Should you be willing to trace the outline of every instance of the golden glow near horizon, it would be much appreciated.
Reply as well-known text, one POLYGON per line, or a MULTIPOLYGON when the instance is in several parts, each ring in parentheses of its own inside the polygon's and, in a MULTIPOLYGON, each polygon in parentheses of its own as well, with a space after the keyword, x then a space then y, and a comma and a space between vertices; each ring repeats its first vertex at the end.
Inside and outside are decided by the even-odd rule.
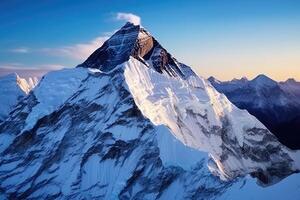
POLYGON ((231 80, 234 78, 240 78, 245 76, 249 79, 253 79, 260 74, 264 74, 276 81, 284 81, 289 78, 293 78, 298 81, 300 81, 300 54, 279 55, 275 55, 262 57, 256 56, 241 56, 238 58, 234 58, 234 56, 216 56, 199 58, 190 65, 196 70, 199 75, 206 77, 213 76, 220 80, 231 80))
POLYGON ((300 67, 292 67, 286 66, 288 67, 284 67, 273 69, 271 69, 267 67, 257 67, 257 68, 262 70, 245 70, 251 67, 245 67, 243 71, 237 68, 239 67, 226 67, 226 70, 218 70, 214 69, 214 67, 203 68, 201 69, 200 67, 195 69, 198 74, 206 78, 212 76, 222 81, 233 80, 231 79, 237 78, 239 79, 243 77, 247 77, 250 80, 261 74, 263 74, 267 76, 276 81, 285 81, 290 78, 292 78, 299 82, 300 82, 300 67))
POLYGON ((249 80, 260 74, 264 74, 277 81, 284 81, 289 78, 293 78, 300 81, 300 39, 299 41, 300 27, 293 22, 287 23, 282 23, 278 22, 269 24, 261 23, 256 24, 255 29, 244 26, 238 28, 234 26, 227 30, 227 34, 221 33, 220 34, 216 31, 207 36, 206 40, 202 40, 201 35, 199 40, 185 41, 184 45, 180 44, 181 48, 173 47, 176 51, 176 57, 181 61, 193 67, 200 75, 205 77, 214 76, 221 80, 230 80, 234 78, 239 78, 246 76, 249 80))

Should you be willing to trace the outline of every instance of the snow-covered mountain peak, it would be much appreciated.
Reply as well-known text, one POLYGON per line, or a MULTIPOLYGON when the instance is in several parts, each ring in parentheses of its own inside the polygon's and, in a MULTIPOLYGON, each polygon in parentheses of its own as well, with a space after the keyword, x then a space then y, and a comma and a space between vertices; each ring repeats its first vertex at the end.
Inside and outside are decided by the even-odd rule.
POLYGON ((238 109, 222 94, 218 93, 208 81, 196 75, 190 67, 179 62, 167 52, 150 33, 140 26, 127 23, 90 56, 85 62, 74 69, 66 69, 48 73, 34 90, 21 102, 0 127, 0 192, 4 190, 7 197, 24 199, 28 198, 43 199, 47 198, 70 199, 215 199, 237 180, 249 174, 258 179, 260 183, 265 185, 272 184, 295 172, 300 168, 297 155, 277 141, 276 137, 255 118, 246 111, 238 109))
POLYGON ((276 86, 277 84, 278 83, 267 76, 262 74, 258 75, 257 77, 250 81, 250 84, 254 85, 258 87, 269 86, 267 87, 272 86, 276 86))
POLYGON ((186 78, 189 76, 195 74, 187 66, 179 62, 167 52, 151 34, 146 30, 142 26, 133 24, 128 22, 110 38, 98 49, 90 56, 88 57, 86 61, 78 66, 80 67, 97 68, 104 72, 108 72, 114 68, 118 65, 129 60, 130 55, 144 64, 148 67, 155 69, 158 73, 165 73, 171 76, 178 76, 182 78, 186 78))
POLYGON ((29 77, 27 81, 25 78, 21 78, 17 73, 11 73, 2 77, 0 77, 1 84, 1 88, 13 87, 16 86, 20 88, 25 94, 27 94, 37 85, 38 81, 39 80, 35 77, 29 77))
POLYGON ((20 99, 29 94, 30 91, 36 86, 38 81, 37 78, 29 78, 28 81, 26 79, 22 78, 16 73, 12 73, 7 75, 0 77, 0 122, 5 120, 9 113, 14 107, 20 99))
POLYGON ((108 39, 103 45, 87 58, 87 60, 78 67, 97 68, 104 72, 108 72, 114 68, 118 65, 128 60, 130 55, 133 50, 140 30, 140 26, 128 22, 119 30, 108 39))

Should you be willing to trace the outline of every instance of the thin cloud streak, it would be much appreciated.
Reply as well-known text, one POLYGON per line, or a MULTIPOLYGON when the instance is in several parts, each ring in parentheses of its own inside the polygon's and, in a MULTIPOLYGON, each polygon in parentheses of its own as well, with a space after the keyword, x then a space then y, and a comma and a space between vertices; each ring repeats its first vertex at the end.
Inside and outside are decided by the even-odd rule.
POLYGON ((21 63, 4 63, 0 64, 0 76, 4 76, 12 73, 16 73, 22 77, 27 78, 32 77, 36 77, 40 78, 44 75, 50 71, 61 70, 59 69, 65 68, 65 66, 58 64, 44 64, 32 66, 28 66, 21 63))
MULTIPOLYGON (((64 57, 73 59, 79 61, 83 61, 89 57, 94 51, 103 45, 103 43, 115 32, 109 32, 111 33, 106 33, 101 36, 95 38, 88 42, 84 43, 79 43, 71 45, 57 47, 51 48, 47 48, 34 49, 26 47, 21 47, 9 50, 11 51, 9 52, 16 53, 38 53, 45 54, 51 56, 64 57)), ((119 12, 114 18, 119 21, 127 21, 137 25, 141 23, 141 18, 135 14, 119 12)))
POLYGON ((106 36, 101 36, 94 39, 89 42, 85 43, 80 43, 68 46, 64 46, 56 48, 44 48, 39 50, 40 52, 48 54, 54 56, 68 57, 73 59, 82 61, 88 57, 91 54, 98 48, 103 45, 103 43, 110 37, 106 36))
POLYGON ((52 56, 65 57, 80 61, 82 61, 85 59, 97 49, 101 46, 102 46, 105 41, 109 38, 108 34, 107 36, 101 36, 97 37, 86 43, 79 43, 77 44, 58 47, 52 48, 48 48, 32 49, 25 47, 8 50, 10 51, 8 52, 24 54, 27 53, 35 53, 39 54, 39 53, 48 55, 52 56))
POLYGON ((30 49, 25 47, 21 47, 19 48, 11 49, 10 52, 17 53, 29 53, 30 51, 30 49))
MULTIPOLYGON (((116 31, 112 32, 106 33, 101 36, 95 38, 85 43, 79 43, 71 45, 61 46, 56 47, 52 48, 40 48, 36 49, 27 47, 21 47, 9 50, 9 52, 23 54, 29 53, 36 54, 43 54, 47 56, 63 57, 72 59, 78 61, 83 61, 89 57, 93 52, 104 44, 104 42, 116 31)), ((116 14, 114 18, 119 21, 127 21, 133 23, 137 25, 141 23, 141 18, 135 14, 120 12, 116 14)), ((19 66, 11 65, 6 65, 6 67, 0 64, 1 69, 2 68, 7 68, 12 69, 17 67, 19 66)), ((47 68, 50 66, 46 67, 47 68)))

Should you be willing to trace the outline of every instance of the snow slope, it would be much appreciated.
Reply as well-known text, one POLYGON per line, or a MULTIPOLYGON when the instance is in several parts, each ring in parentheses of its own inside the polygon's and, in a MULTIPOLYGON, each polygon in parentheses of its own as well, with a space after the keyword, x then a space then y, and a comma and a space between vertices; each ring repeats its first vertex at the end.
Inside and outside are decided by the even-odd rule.
MULTIPOLYGON (((79 199, 83 198, 94 199, 114 199, 137 198, 150 199, 159 198, 173 181, 179 177, 190 176, 186 181, 181 181, 181 188, 187 188, 183 195, 187 197, 197 192, 198 183, 192 189, 186 183, 191 177, 207 181, 207 185, 199 183, 201 187, 210 189, 211 198, 220 195, 220 191, 213 191, 212 187, 226 188, 229 184, 220 182, 218 178, 208 174, 205 166, 206 154, 186 146, 176 139, 165 126, 155 126, 140 113, 127 89, 123 74, 123 64, 114 70, 105 73, 100 71, 81 68, 67 72, 62 70, 46 75, 34 92, 29 95, 23 105, 19 105, 18 109, 11 116, 10 120, 17 122, 13 124, 6 123, 1 127, 1 136, 9 134, 11 143, 2 149, 2 156, 0 162, 1 191, 5 191, 4 195, 11 198, 58 198, 62 199, 71 198, 79 199), (40 117, 32 129, 28 130, 25 121, 30 116, 33 108, 39 105, 35 96, 49 87, 44 81, 51 80, 53 91, 59 90, 61 81, 70 82, 78 70, 82 75, 75 79, 82 84, 76 84, 76 89, 67 92, 70 96, 61 100, 60 106, 47 115, 36 115, 40 117), (18 112, 27 115, 24 119, 18 112)), ((49 108, 58 104, 50 99, 44 102, 49 108)))
POLYGON ((21 99, 25 96, 36 86, 38 82, 36 78, 29 78, 27 82, 26 79, 21 78, 16 74, 9 74, 0 78, 0 122, 5 120, 9 113, 14 107, 20 99, 21 99))
POLYGON ((239 109, 229 102, 225 96, 218 93, 208 82, 201 78, 196 76, 191 76, 187 79, 177 78, 171 77, 165 74, 157 73, 155 70, 149 69, 143 64, 132 58, 125 65, 125 79, 137 105, 143 114, 148 118, 156 125, 164 125, 170 128, 174 136, 184 144, 193 148, 201 150, 209 153, 213 161, 209 163, 209 167, 212 173, 218 175, 224 180, 232 179, 262 170, 262 174, 257 175, 261 182, 265 184, 269 184, 273 182, 277 182, 280 176, 271 173, 278 170, 273 168, 275 163, 283 166, 287 164, 286 168, 299 169, 300 165, 295 155, 277 141, 273 134, 268 131, 257 119, 244 110, 239 109), (263 140, 268 149, 259 145, 263 140), (286 164, 286 160, 292 161, 286 164))

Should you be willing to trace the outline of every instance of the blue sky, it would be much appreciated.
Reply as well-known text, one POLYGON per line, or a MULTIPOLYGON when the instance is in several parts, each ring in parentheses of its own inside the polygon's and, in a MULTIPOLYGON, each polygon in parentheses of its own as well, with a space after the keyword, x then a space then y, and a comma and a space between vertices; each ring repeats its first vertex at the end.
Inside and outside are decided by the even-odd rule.
POLYGON ((57 69, 64 66, 73 67, 82 62, 91 50, 97 47, 114 31, 121 27, 126 22, 117 19, 117 13, 132 13, 140 17, 142 25, 152 33, 164 47, 170 51, 177 59, 191 66, 201 75, 206 77, 213 75, 222 80, 227 80, 236 77, 246 76, 252 78, 258 74, 264 73, 277 80, 282 80, 292 77, 300 80, 300 0, 253 0, 249 1, 243 0, 215 0, 181 1, 170 0, 160 1, 150 0, 128 1, 95 1, 63 0, 2 0, 0 4, 0 67, 13 70, 32 68, 41 70, 50 69, 57 69))

